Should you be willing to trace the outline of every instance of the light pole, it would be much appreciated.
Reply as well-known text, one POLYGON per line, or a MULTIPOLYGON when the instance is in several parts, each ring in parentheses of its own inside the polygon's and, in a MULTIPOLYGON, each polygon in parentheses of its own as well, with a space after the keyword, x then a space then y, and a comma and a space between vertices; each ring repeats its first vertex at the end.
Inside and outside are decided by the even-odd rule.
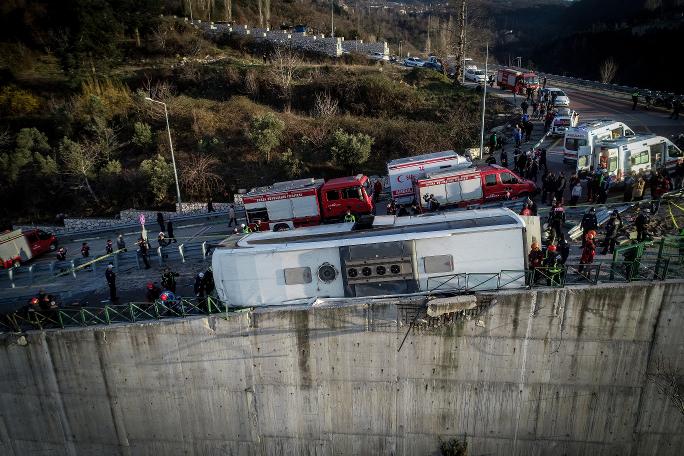
MULTIPOLYGON (((484 144, 484 136, 485 116, 486 98, 487 84, 486 79, 483 85, 483 92, 482 109, 481 124, 480 147, 480 158, 482 158, 484 154, 483 146, 484 144)), ((488 68, 488 42, 486 48, 485 73, 485 77, 487 76, 488 68)), ((489 153, 494 154, 493 150, 489 153)))
POLYGON ((516 58, 518 62, 518 68, 521 68, 521 58, 522 57, 518 56, 516 58))
POLYGON ((331 37, 334 38, 334 0, 331 0, 331 37))
POLYGON ((193 18, 192 5, 192 0, 188 0, 189 9, 190 9, 191 22, 193 22, 193 18))
POLYGON ((169 142, 174 173, 178 204, 178 210, 182 213, 181 196, 179 185, 178 176, 175 159, 172 141, 167 107, 166 103, 147 97, 146 96, 145 100, 155 103, 163 105, 165 113, 166 123, 169 142))

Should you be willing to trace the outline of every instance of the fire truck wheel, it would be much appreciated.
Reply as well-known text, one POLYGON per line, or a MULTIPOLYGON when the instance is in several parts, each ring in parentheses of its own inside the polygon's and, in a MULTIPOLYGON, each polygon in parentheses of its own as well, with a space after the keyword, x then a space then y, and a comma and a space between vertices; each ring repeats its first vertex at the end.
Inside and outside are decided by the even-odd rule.
POLYGON ((51 244, 50 243, 49 249, 51 252, 56 251, 58 242, 56 241, 51 244))

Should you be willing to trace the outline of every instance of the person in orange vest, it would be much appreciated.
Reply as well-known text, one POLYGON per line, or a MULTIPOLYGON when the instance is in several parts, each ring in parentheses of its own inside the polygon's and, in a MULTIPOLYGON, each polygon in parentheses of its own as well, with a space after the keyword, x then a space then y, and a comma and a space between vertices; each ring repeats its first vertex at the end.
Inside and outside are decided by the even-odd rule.
POLYGON ((580 260, 580 265, 578 268, 578 272, 581 273, 584 269, 584 265, 588 265, 593 263, 596 248, 594 240, 596 233, 594 230, 590 230, 586 236, 585 241, 580 260))

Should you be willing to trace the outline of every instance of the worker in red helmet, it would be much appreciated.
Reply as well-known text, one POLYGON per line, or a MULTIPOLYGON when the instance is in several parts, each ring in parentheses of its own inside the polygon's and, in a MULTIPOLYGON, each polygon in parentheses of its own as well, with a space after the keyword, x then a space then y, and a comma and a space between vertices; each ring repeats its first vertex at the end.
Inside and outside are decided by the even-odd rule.
POLYGON ((556 244, 550 244, 547 249, 544 259, 544 273, 547 278, 547 286, 561 286, 561 275, 562 271, 560 254, 558 254, 556 244))
POLYGON ((584 269, 584 265, 592 264, 595 256, 596 245, 595 242, 596 232, 595 230, 591 230, 586 233, 585 239, 584 246, 582 250, 582 254, 580 260, 580 265, 578 268, 578 272, 581 273, 584 269))
POLYGON ((528 263, 531 274, 532 281, 535 281, 536 269, 542 267, 544 259, 544 254, 541 249, 538 242, 533 242, 531 246, 531 250, 528 255, 528 263))
POLYGON ((146 299, 148 303, 152 303, 156 301, 159 297, 161 293, 161 289, 158 287, 156 283, 152 282, 148 282, 146 286, 146 299))

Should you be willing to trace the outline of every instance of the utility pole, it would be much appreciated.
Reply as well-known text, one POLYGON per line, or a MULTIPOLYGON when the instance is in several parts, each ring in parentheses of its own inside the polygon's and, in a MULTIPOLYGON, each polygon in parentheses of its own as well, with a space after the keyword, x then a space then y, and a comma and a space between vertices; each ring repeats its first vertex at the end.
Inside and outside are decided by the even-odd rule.
POLYGON ((331 37, 335 38, 334 37, 334 0, 331 0, 331 37))
POLYGON ((188 3, 190 11, 190 17, 192 23, 194 21, 193 17, 192 6, 192 0, 188 0, 188 3))
MULTIPOLYGON (((484 148, 483 150, 484 140, 485 116, 486 101, 487 85, 486 79, 483 85, 482 113, 481 118, 481 123, 480 146, 480 158, 482 158, 484 154, 484 148)), ((485 73, 487 76, 488 68, 488 42, 486 48, 485 73)), ((490 151, 490 153, 494 154, 494 151, 490 151)))
POLYGON ((166 103, 147 97, 146 96, 145 100, 155 103, 163 105, 165 114, 167 129, 169 143, 174 173, 178 204, 178 211, 182 213, 181 197, 178 176, 175 159, 170 128, 167 106, 166 103))

